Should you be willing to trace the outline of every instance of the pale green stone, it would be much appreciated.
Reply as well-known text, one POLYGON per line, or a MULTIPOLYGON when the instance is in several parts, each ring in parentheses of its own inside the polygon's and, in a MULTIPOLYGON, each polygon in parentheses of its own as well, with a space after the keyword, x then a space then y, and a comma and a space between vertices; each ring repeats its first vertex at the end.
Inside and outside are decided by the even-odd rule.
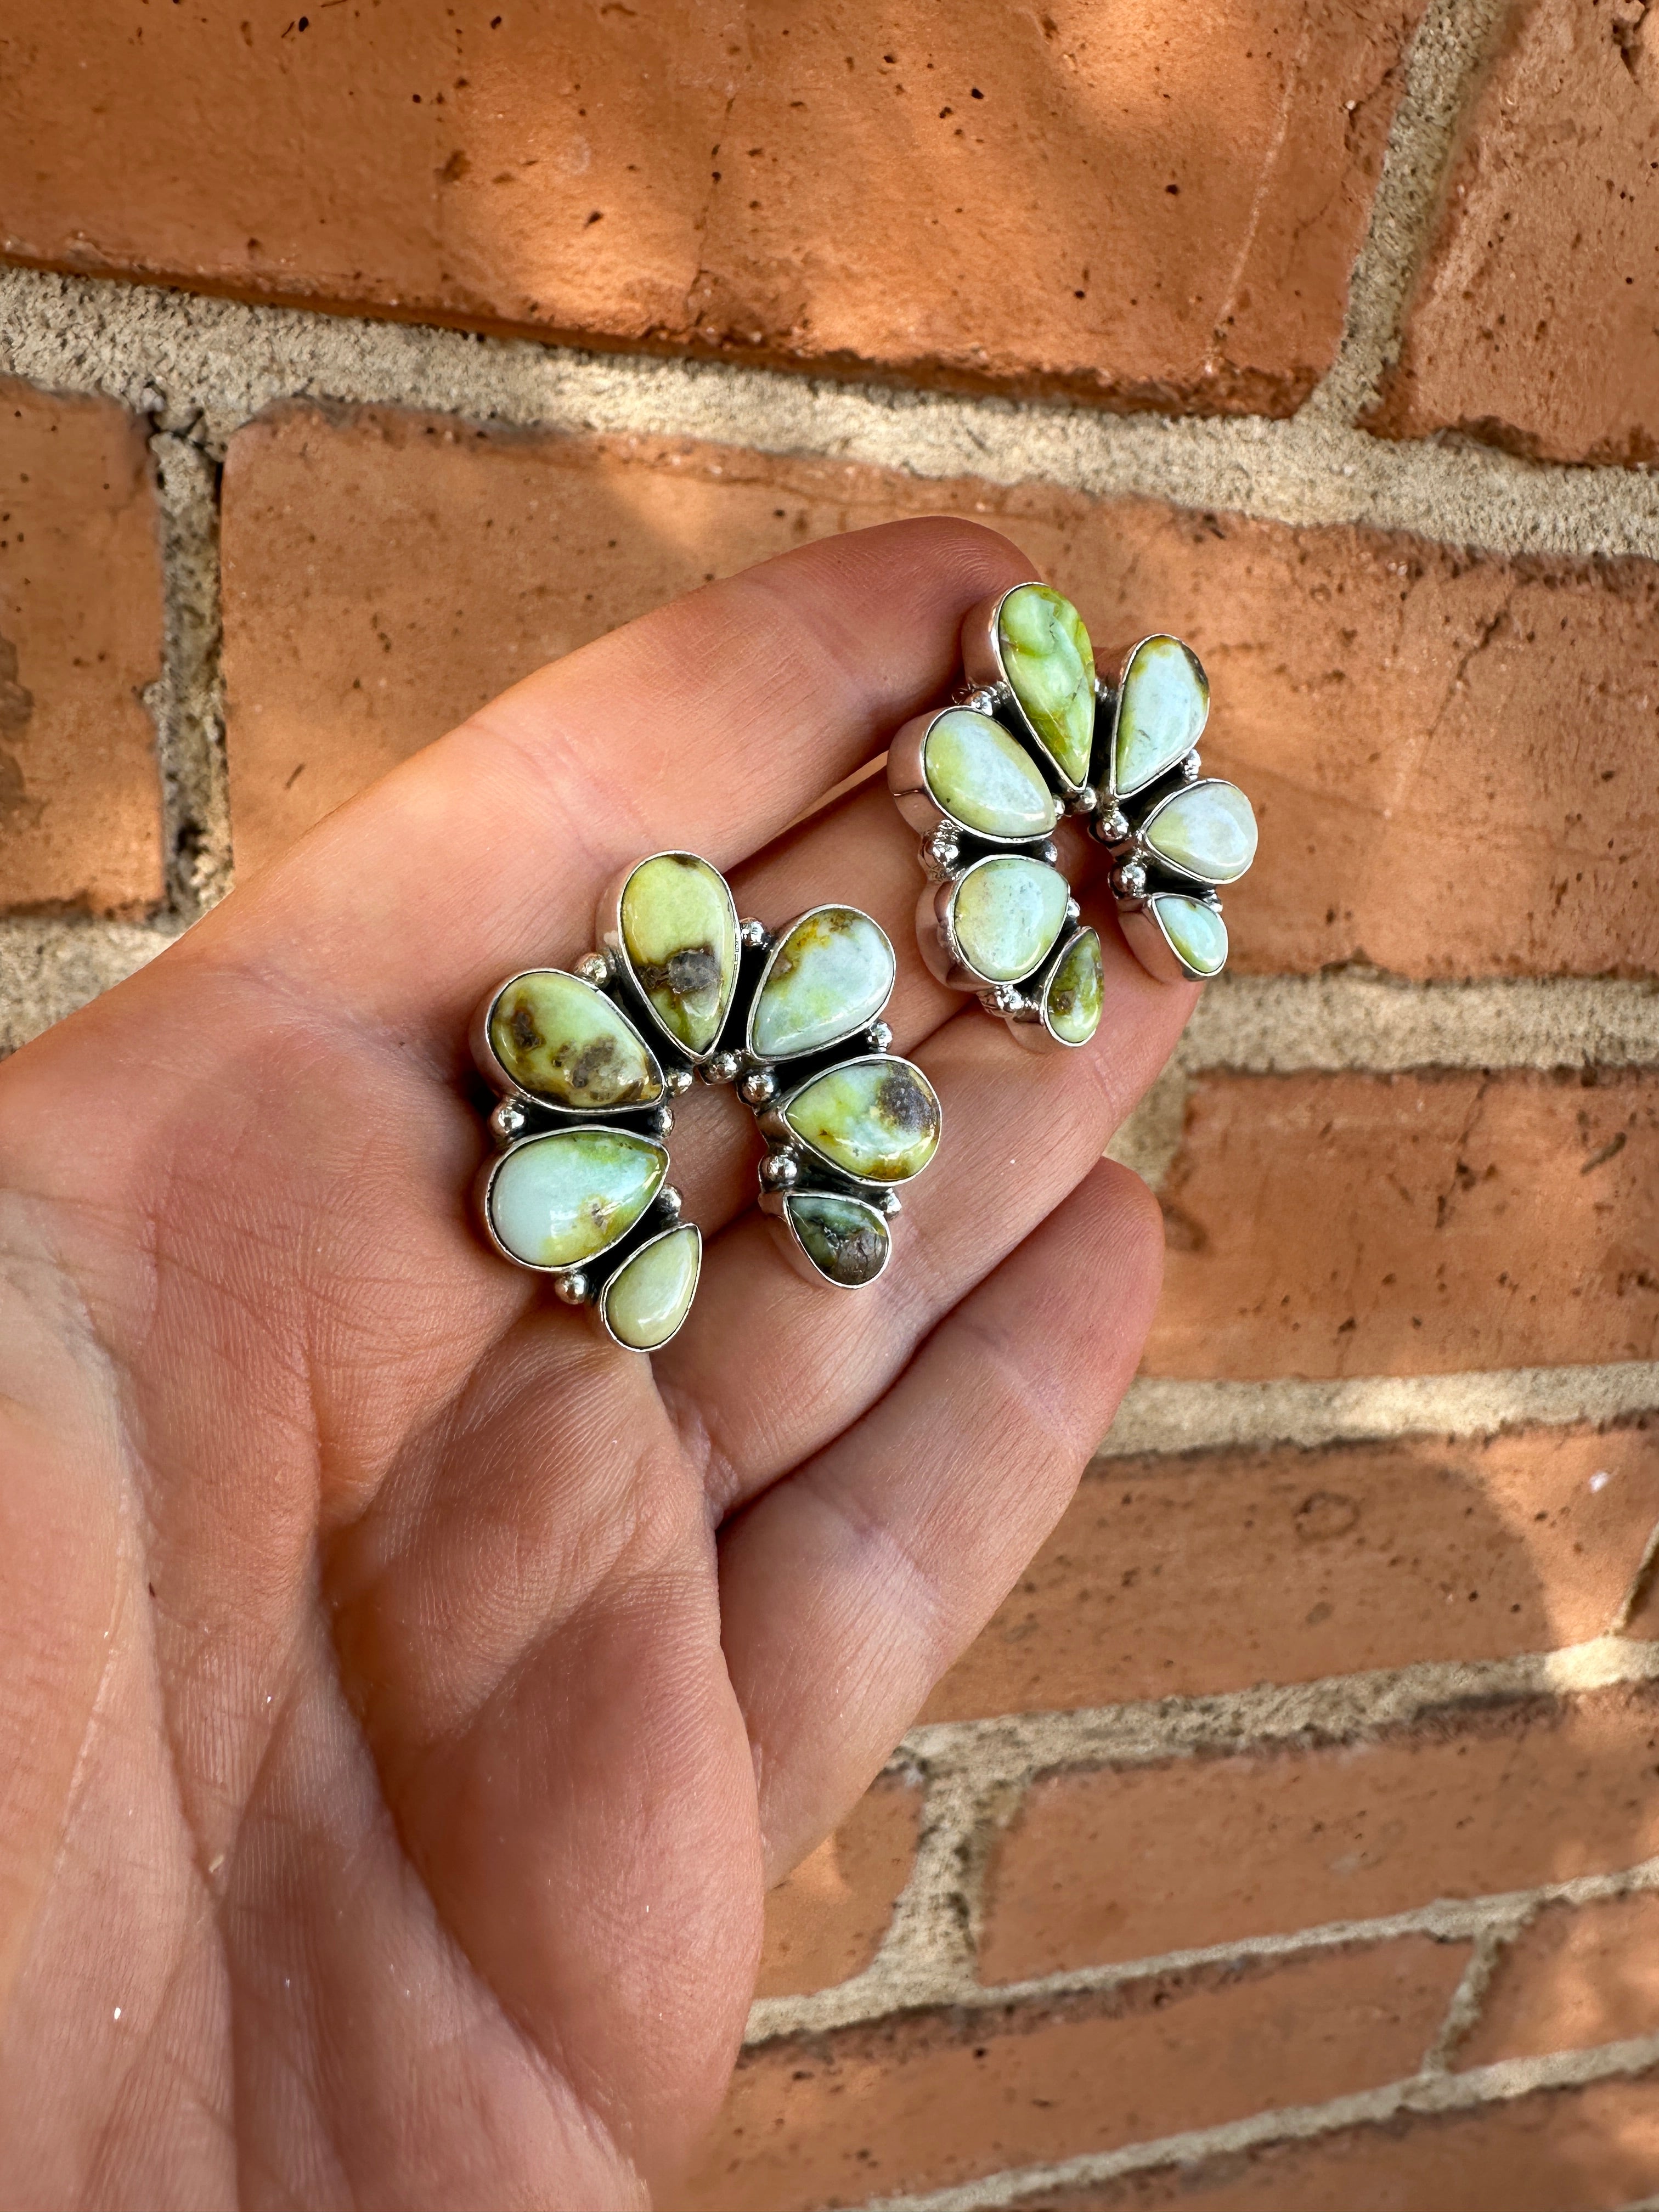
POLYGON ((1257 827, 1249 800, 1237 787, 1224 781, 1203 781, 1183 788, 1158 807, 1146 823, 1141 834, 1152 849, 1170 864, 1202 881, 1218 884, 1230 884, 1248 871, 1256 854, 1257 827))
POLYGON ((937 1097, 921 1073, 903 1059, 883 1055, 848 1062, 816 1077, 784 1105, 784 1120, 795 1134, 830 1164, 860 1180, 882 1183, 902 1182, 922 1170, 938 1146, 941 1116, 937 1097))
POLYGON ((1021 707, 1041 739, 1071 783, 1080 786, 1087 781, 1095 721, 1094 660, 1088 633, 1074 606, 1047 586, 1028 585, 1016 588, 1004 598, 997 621, 1003 669, 1021 707))
POLYGON ((856 1033, 878 1018, 890 995, 896 975, 896 958, 887 934, 867 915, 851 907, 831 906, 810 913, 793 926, 771 954, 750 1018, 749 1042, 754 1053, 765 1059, 782 1059, 817 1051, 856 1033))
POLYGON ((1191 969, 1204 976, 1218 974, 1224 965, 1229 950, 1225 924, 1218 910, 1204 901, 1179 894, 1161 894, 1151 900, 1152 909, 1172 946, 1191 969))
POLYGON ((688 1224, 650 1241, 628 1259, 606 1284, 602 1300, 604 1318, 615 1335, 629 1347, 648 1352, 664 1346, 678 1330, 692 1304, 700 1272, 702 1239, 696 1225, 688 1224))
POLYGON ((1010 733, 991 718, 963 708, 939 714, 929 728, 923 749, 925 774, 931 793, 941 808, 967 830, 1012 841, 1048 836, 1054 829, 1059 814, 1055 798, 1030 757, 1010 733))
POLYGON ((1168 635, 1143 640, 1132 654, 1123 679, 1115 725, 1114 790, 1119 797, 1134 793, 1176 764, 1198 744, 1207 718, 1210 690, 1201 664, 1182 641, 1168 635))
POLYGON ((538 1267, 578 1267, 611 1248, 637 1222, 662 1186, 669 1159, 661 1144, 623 1130, 578 1128, 557 1131, 530 1139, 503 1156, 491 1182, 488 1200, 491 1225, 501 1243, 518 1259, 538 1267))
POLYGON ((994 982, 1017 982, 1032 973, 1048 954, 1066 922, 1069 887, 1064 876, 1046 864, 1022 855, 1001 855, 978 863, 963 877, 956 890, 952 909, 955 934, 963 957, 978 975, 994 982))
POLYGON ((695 854, 677 853, 657 856, 636 867, 628 880, 621 902, 621 933, 635 977, 668 1033, 694 1054, 706 1054, 717 1042, 735 992, 738 965, 738 921, 731 894, 723 878, 712 866, 695 854))
POLYGON ((860 1287, 875 1279, 886 1263, 891 1245, 886 1220, 878 1208, 852 1197, 805 1192, 786 1198, 785 1212, 800 1244, 815 1267, 830 1281, 845 1287, 860 1287))
POLYGON ((1097 1032, 1102 1016, 1103 999, 1103 960, 1100 937, 1093 928, 1081 931, 1062 957, 1048 985, 1043 1010, 1049 1029, 1064 1042, 1078 1047, 1089 1042, 1097 1032))
POLYGON ((497 997, 489 1022, 489 1042, 498 1062, 516 1085, 531 1095, 586 1110, 653 1103, 664 1090, 659 1067, 626 1016, 601 992, 576 976, 549 969, 517 976, 497 997))

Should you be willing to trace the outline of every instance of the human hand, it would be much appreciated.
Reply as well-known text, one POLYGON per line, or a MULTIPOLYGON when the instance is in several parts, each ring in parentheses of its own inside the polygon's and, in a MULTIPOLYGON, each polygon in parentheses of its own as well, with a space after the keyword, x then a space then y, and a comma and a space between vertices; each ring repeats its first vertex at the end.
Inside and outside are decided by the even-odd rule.
POLYGON ((630 2206, 684 2160, 720 2100, 752 1988, 763 1893, 842 1817, 1057 1517, 1133 1369, 1159 1277, 1157 1207, 1102 1146, 1170 1050, 1194 994, 1147 980, 1102 908, 1106 1010, 1093 1047, 1040 1060, 927 975, 914 951, 915 851, 879 779, 788 830, 947 683, 967 607, 1030 573, 1007 543, 971 525, 893 525, 805 548, 647 617, 531 678, 322 824, 144 971, 12 1059, 0 1074, 0 2194, 6 2205, 630 2206), (698 1299, 681 1336, 653 1362, 616 1348, 483 1247, 465 1205, 485 1137, 464 1076, 467 1017, 501 975, 586 951, 599 889, 634 857, 668 845, 705 853, 769 926, 831 897, 875 914, 901 959, 890 1024, 944 1101, 945 1144, 907 1199, 890 1267, 850 1297, 797 1279, 754 1208, 751 1124, 730 1094, 694 1092, 679 1109, 672 1175, 709 1241, 698 1299))

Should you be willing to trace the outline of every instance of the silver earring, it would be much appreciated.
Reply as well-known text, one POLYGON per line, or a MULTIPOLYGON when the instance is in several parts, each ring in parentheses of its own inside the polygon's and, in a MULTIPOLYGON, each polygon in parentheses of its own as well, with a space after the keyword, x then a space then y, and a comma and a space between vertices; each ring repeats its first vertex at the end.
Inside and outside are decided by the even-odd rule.
POLYGON ((502 1256, 548 1275, 566 1303, 590 1305, 615 1341, 643 1351, 665 1345, 690 1311, 701 1261, 701 1237, 666 1179, 672 1101, 694 1081, 732 1085, 754 1113, 767 1147, 760 1169, 760 1206, 777 1224, 787 1256, 808 1277, 850 1289, 872 1283, 888 1263, 898 1186, 922 1170, 937 1150, 942 1122, 938 1098, 921 1070, 891 1053, 884 1013, 896 976, 892 945, 875 921, 855 908, 830 904, 809 910, 773 937, 758 921, 740 920, 724 877, 696 854, 653 854, 622 873, 599 903, 600 947, 567 971, 539 968, 510 977, 487 997, 472 1024, 473 1058, 500 1099, 489 1119, 501 1153, 480 1174, 477 1204, 487 1237, 502 1256))
POLYGON ((1050 587, 1032 582, 982 601, 965 619, 961 637, 964 678, 951 705, 908 722, 889 748, 889 784, 903 817, 921 834, 921 860, 928 881, 918 908, 918 940, 932 972, 951 988, 973 991, 1032 1049, 1087 1043, 1100 1023, 1104 971, 1098 934, 1085 926, 1058 862, 1054 833, 1063 812, 1076 813, 1113 857, 1110 883, 1126 939, 1147 971, 1161 980, 1212 978, 1225 965, 1228 939, 1215 889, 1243 876, 1255 855, 1257 827, 1247 797, 1229 781, 1202 778, 1196 749, 1209 709, 1209 685, 1195 654, 1173 636, 1146 637, 1124 657, 1116 684, 1096 676, 1092 644, 1075 607, 1050 587))

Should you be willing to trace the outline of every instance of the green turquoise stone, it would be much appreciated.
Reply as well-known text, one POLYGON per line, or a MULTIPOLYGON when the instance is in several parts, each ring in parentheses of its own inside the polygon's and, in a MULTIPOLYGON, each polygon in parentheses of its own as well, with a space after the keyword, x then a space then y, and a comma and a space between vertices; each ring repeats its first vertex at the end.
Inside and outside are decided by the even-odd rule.
POLYGON ((1087 1043, 1097 1032, 1102 1016, 1103 1000, 1103 960, 1100 936, 1092 927, 1081 931, 1064 953, 1048 982, 1042 1009, 1048 1027, 1062 1042, 1076 1047, 1087 1043))
POLYGON ((1167 939, 1188 968, 1202 977, 1218 974, 1224 965, 1228 952, 1228 937, 1224 922, 1218 909, 1201 900, 1179 894, 1164 894, 1154 896, 1149 904, 1167 939))
POLYGON ((831 1282, 847 1287, 859 1287, 873 1281, 885 1266, 891 1247, 887 1223, 878 1209, 860 1200, 824 1194, 805 1193, 788 1196, 784 1202, 787 1217, 799 1243, 816 1269, 831 1282))
POLYGON ((687 1224, 647 1243, 625 1261, 606 1285, 602 1299, 603 1317, 614 1334, 628 1347, 649 1352, 665 1345, 679 1328, 692 1304, 700 1272, 702 1241, 696 1225, 687 1224))
POLYGON ((1113 789, 1120 798, 1139 790, 1178 763, 1198 744, 1207 718, 1210 690, 1201 664, 1181 640, 1157 635, 1142 641, 1134 650, 1126 668, 1116 713, 1113 789))
POLYGON ((1015 982, 1030 975, 1048 955, 1066 921, 1069 887, 1065 878, 1053 866, 1022 855, 1005 855, 979 862, 960 879, 952 904, 953 928, 963 957, 978 975, 993 982, 1015 982))
POLYGON ((896 963, 890 942, 878 924, 855 908, 832 905, 805 915, 789 930, 770 956, 750 1020, 750 1049, 763 1059, 782 1059, 817 1051, 856 1033, 878 1017, 892 991, 896 963))
POLYGON ((1164 860, 1204 882, 1224 885, 1235 880, 1249 870, 1256 853, 1257 829, 1250 802, 1238 787, 1223 781, 1201 781, 1176 792, 1148 817, 1140 832, 1146 842, 1164 860))
POLYGON ((831 1165, 860 1180, 888 1184, 907 1181, 926 1167, 938 1146, 941 1123, 939 1103, 927 1079, 906 1060, 880 1054, 847 1063, 814 1078, 783 1105, 783 1119, 793 1133, 831 1165))
POLYGON ((601 992, 576 976, 550 969, 519 975, 500 994, 490 1013, 489 1042, 498 1063, 514 1084, 529 1095, 585 1110, 654 1103, 664 1089, 659 1068, 628 1018, 601 992))
POLYGON ((715 1045, 733 999, 738 971, 738 920, 729 889, 715 868, 695 854, 677 853, 655 856, 634 870, 623 891, 620 918, 623 940, 635 978, 668 1034, 693 1054, 704 1054, 715 1045))
POLYGON ((611 1248, 633 1227, 655 1197, 665 1176, 669 1157, 661 1144, 623 1130, 575 1127, 530 1139, 503 1156, 489 1184, 488 1205, 491 1225, 501 1243, 514 1257, 535 1267, 579 1267, 611 1248))
POLYGON ((1049 586, 1029 584, 1014 589, 1002 599, 998 617, 999 643, 1004 672, 1028 720, 1071 784, 1080 786, 1087 781, 1092 747, 1096 705, 1094 660, 1089 635, 1073 605, 1049 586))
POLYGON ((923 750, 924 769, 929 791, 939 805, 963 827, 987 836, 1018 841, 1049 836, 1059 817, 1056 799, 1028 754, 1008 732, 993 719, 965 708, 953 708, 940 714, 929 726, 923 750))

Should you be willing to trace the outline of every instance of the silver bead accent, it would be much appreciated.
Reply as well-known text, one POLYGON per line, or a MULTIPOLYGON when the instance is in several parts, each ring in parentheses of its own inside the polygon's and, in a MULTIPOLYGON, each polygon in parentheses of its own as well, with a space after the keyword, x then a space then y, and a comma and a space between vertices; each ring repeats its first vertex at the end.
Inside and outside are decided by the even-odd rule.
POLYGON ((1194 749, 1184 757, 1181 764, 1181 771, 1184 782, 1190 783, 1195 781, 1201 775, 1201 763, 1199 752, 1194 749))
POLYGON ((587 1278, 580 1269, 574 1269, 552 1276, 551 1280, 556 1296, 565 1304, 574 1307, 586 1304, 588 1291, 587 1278))
POLYGON ((670 1221, 678 1221, 684 1209, 684 1197, 677 1187, 665 1183, 659 1190, 655 1203, 659 1212, 670 1221))
POLYGON ((605 950, 587 953, 577 963, 574 972, 580 978, 597 988, 602 988, 611 980, 612 969, 611 956, 605 950))
POLYGON ((684 1097, 691 1088, 694 1079, 692 1070, 684 1066, 669 1066, 663 1070, 665 1091, 670 1098, 684 1097))
POLYGON ((1129 822, 1120 808, 1114 806, 1102 815, 1097 817, 1091 825, 1091 834, 1097 842, 1110 847, 1127 842, 1132 834, 1129 822))
POLYGON ((1006 1017, 1013 1015, 1020 1009, 1024 1002, 1021 992, 1017 986, 1007 984, 996 985, 987 995, 994 1011, 1000 1015, 1006 1017))
POLYGON ((763 949, 769 942, 769 933, 762 921, 753 917, 746 917, 739 922, 739 934, 744 945, 752 951, 763 949))
POLYGON ((770 1189, 787 1189, 797 1182, 799 1171, 798 1160, 792 1152, 779 1151, 769 1153, 761 1162, 760 1175, 763 1183, 770 1189))
POLYGON ((1051 866, 1057 866, 1059 856, 1059 848, 1053 840, 1046 840, 1040 849, 1040 856, 1043 862, 1051 866))
POLYGON ((896 1191, 888 1188, 884 1190, 878 1199, 875 1201, 884 1216, 890 1219, 902 1212, 902 1203, 896 1191))
POLYGON ((1075 926, 1081 918, 1081 906, 1075 897, 1068 898, 1066 908, 1066 918, 1068 926, 1075 926))
POLYGON ((871 1024, 866 1033, 870 1050, 876 1052, 886 1052, 893 1042, 893 1030, 884 1020, 878 1020, 871 1024))
POLYGON ((733 1084, 738 1075, 741 1064, 740 1055, 735 1051, 726 1049, 716 1053, 704 1064, 702 1071, 705 1083, 710 1085, 725 1085, 733 1084))
POLYGON ((757 1068, 750 1071, 739 1079, 738 1087, 740 1097, 750 1108, 758 1109, 768 1104, 776 1094, 778 1086, 775 1076, 767 1068, 757 1068))
POLYGON ((1130 860, 1114 871, 1111 878, 1112 888, 1116 896, 1125 898, 1139 898, 1145 891, 1147 880, 1146 868, 1137 860, 1130 860))
POLYGON ((1068 811, 1082 815, 1092 814, 1098 805, 1098 793, 1094 786, 1085 784, 1066 803, 1068 811))
POLYGON ((658 1106, 651 1117, 650 1132, 658 1139, 665 1139, 672 1133, 675 1119, 672 1107, 665 1103, 658 1106))
POLYGON ((520 1134, 527 1124, 528 1117, 523 1106, 514 1099, 502 1099, 495 1105, 489 1116, 490 1130, 497 1141, 504 1144, 510 1143, 520 1134))

